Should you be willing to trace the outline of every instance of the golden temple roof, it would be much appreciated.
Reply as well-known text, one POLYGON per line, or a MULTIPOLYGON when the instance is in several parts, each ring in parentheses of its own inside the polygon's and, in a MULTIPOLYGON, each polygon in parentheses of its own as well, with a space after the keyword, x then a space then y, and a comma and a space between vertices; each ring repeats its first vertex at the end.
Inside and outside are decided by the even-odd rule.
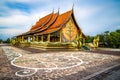
POLYGON ((51 14, 47 15, 44 17, 40 19, 39 20, 35 25, 31 27, 30 32, 31 32, 38 29, 38 28, 43 27, 41 26, 47 23, 48 23, 51 18, 53 14, 52 12, 51 14))
MULTIPOLYGON (((30 30, 28 32, 21 34, 24 35, 34 35, 32 34, 37 35, 39 35, 52 33, 56 31, 57 31, 63 27, 63 26, 70 18, 72 15, 74 17, 73 13, 73 9, 71 10, 66 12, 62 14, 59 14, 59 12, 55 13, 53 13, 53 12, 49 14, 44 17, 39 19, 39 20, 36 24, 32 26, 30 30)), ((79 26, 77 24, 75 25, 79 26)), ((80 31, 80 29, 78 26, 79 29, 80 31)), ((85 36, 84 33, 83 35, 85 36)))
POLYGON ((36 34, 37 35, 47 34, 50 33, 54 32, 58 30, 62 27, 62 25, 66 23, 70 17, 72 13, 72 9, 71 11, 69 11, 58 16, 55 22, 48 28, 46 30, 36 34))

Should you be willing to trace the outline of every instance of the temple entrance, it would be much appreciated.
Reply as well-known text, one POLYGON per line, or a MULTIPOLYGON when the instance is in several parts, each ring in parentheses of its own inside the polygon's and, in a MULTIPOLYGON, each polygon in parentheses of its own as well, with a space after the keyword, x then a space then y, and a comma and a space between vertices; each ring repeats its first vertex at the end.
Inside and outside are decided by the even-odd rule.
POLYGON ((54 33, 52 33, 50 37, 50 42, 60 42, 60 31, 54 33))

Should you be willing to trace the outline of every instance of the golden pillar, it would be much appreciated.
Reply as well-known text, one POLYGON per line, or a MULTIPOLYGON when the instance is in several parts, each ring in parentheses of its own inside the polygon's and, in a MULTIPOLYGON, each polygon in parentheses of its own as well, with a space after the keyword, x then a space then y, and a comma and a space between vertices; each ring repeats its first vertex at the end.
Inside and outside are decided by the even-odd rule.
POLYGON ((43 38, 44 36, 42 34, 41 39, 43 43, 43 38))
POLYGON ((22 41, 22 36, 19 37, 20 41, 21 43, 22 41))
POLYGON ((17 36, 16 41, 19 41, 19 37, 18 38, 17 36))
POLYGON ((22 37, 21 35, 18 39, 20 40, 17 40, 21 42, 21 37, 22 37))
POLYGON ((17 37, 17 41, 20 41, 20 37, 17 37))
POLYGON ((36 41, 38 42, 38 34, 36 37, 36 41))
POLYGON ((32 40, 34 43, 35 39, 34 34, 32 37, 32 40))
POLYGON ((24 42, 24 36, 22 36, 22 42, 24 42))
POLYGON ((28 41, 28 36, 27 38, 27 43, 28 41))
POLYGON ((62 30, 60 30, 60 42, 62 42, 62 30))
POLYGON ((47 39, 48 42, 50 42, 50 34, 48 34, 47 39))
POLYGON ((15 41, 18 41, 18 37, 17 38, 16 36, 15 41))

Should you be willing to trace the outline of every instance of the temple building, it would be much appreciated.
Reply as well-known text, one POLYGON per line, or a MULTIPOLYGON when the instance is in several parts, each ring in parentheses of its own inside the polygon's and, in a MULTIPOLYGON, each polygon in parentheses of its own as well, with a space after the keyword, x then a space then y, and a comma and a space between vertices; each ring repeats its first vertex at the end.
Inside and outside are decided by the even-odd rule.
POLYGON ((17 36, 16 35, 16 40, 20 42, 21 45, 29 43, 31 47, 32 46, 36 47, 53 48, 72 48, 78 45, 77 41, 79 39, 83 45, 85 43, 85 39, 86 37, 80 28, 76 21, 74 14, 74 10, 73 9, 71 10, 66 12, 62 14, 59 14, 59 11, 55 13, 54 12, 54 11, 51 13, 39 19, 36 23, 36 24, 31 27, 29 31, 17 36), (78 38, 79 36, 80 38, 80 39, 78 38))

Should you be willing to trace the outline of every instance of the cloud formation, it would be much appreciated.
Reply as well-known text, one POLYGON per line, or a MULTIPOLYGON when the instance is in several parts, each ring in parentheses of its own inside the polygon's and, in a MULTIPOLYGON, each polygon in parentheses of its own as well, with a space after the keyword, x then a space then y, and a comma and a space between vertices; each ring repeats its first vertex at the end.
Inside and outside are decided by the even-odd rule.
POLYGON ((13 35, 17 35, 27 31, 31 28, 31 26, 35 24, 39 19, 40 18, 52 12, 52 11, 54 7, 54 12, 58 12, 58 8, 60 8, 60 13, 62 13, 72 9, 72 6, 74 2, 74 12, 77 23, 78 21, 79 26, 83 31, 86 35, 95 35, 99 33, 101 33, 107 30, 111 30, 110 31, 120 28, 120 14, 119 16, 120 11, 119 9, 120 1, 109 0, 109 2, 107 1, 101 0, 96 2, 95 0, 90 0, 92 1, 86 0, 58 0, 27 0, 2 0, 0 3, 0 36, 9 35, 6 37, 0 37, 0 38, 7 39, 9 36, 13 35))

